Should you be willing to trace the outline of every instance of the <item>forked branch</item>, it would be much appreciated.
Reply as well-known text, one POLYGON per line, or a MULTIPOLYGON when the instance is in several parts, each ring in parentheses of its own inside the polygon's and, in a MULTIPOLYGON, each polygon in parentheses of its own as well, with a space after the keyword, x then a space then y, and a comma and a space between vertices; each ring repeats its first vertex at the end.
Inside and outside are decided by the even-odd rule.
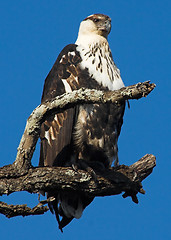
MULTIPOLYGON (((155 166, 155 157, 152 155, 146 155, 131 166, 126 166, 122 165, 114 169, 109 169, 104 171, 96 170, 97 179, 94 179, 91 174, 82 170, 75 171, 71 168, 63 168, 59 167, 53 168, 46 167, 42 168, 39 167, 35 168, 32 167, 31 162, 32 156, 39 136, 41 124, 47 116, 53 113, 57 113, 67 108, 83 103, 100 103, 124 101, 130 99, 138 99, 148 95, 155 87, 155 85, 148 82, 144 82, 129 86, 113 92, 109 91, 105 92, 96 90, 82 89, 57 97, 52 100, 38 106, 28 118, 25 130, 19 145, 16 159, 14 163, 0 168, 0 195, 21 191, 26 191, 32 193, 37 193, 40 191, 48 191, 54 189, 59 190, 76 191, 80 191, 90 196, 102 196, 119 194, 123 192, 123 197, 131 196, 133 201, 137 203, 138 201, 136 194, 139 192, 144 193, 142 188, 141 181, 149 175, 155 166)), ((0 202, 0 212, 8 217, 23 215, 21 216, 42 214, 47 211, 47 207, 41 206, 48 201, 46 201, 31 209, 24 205, 8 205, 5 203, 0 202)), ((49 201, 53 201, 51 198, 49 201)))

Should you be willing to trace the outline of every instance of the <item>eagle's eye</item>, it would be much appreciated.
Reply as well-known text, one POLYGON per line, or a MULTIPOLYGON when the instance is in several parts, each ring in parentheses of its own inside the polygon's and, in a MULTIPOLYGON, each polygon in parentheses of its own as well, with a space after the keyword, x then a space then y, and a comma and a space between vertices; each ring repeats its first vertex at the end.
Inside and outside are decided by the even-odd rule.
POLYGON ((92 20, 96 23, 100 21, 100 19, 96 18, 95 18, 92 20))

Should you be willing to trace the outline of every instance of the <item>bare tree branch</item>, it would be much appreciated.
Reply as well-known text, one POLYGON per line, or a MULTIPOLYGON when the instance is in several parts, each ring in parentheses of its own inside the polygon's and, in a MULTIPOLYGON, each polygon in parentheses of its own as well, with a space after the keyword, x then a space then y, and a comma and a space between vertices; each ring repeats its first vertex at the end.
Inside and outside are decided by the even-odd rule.
MULTIPOLYGON (((91 174, 82 170, 75 171, 71 168, 53 167, 34 168, 31 164, 31 159, 39 136, 41 124, 47 116, 53 113, 57 113, 67 108, 83 103, 100 103, 124 101, 130 99, 138 99, 147 95, 155 88, 155 84, 150 84, 148 81, 143 83, 139 83, 113 92, 109 91, 105 92, 96 90, 82 89, 57 97, 52 100, 38 106, 28 118, 25 130, 19 145, 16 159, 14 163, 0 168, 0 195, 21 191, 26 191, 30 193, 38 193, 41 191, 47 191, 56 189, 58 191, 79 191, 90 196, 100 196, 115 195, 124 192, 123 197, 131 196, 133 201, 136 203, 138 202, 137 196, 137 192, 144 193, 146 192, 142 189, 141 181, 151 173, 156 164, 154 155, 148 154, 132 165, 130 166, 126 166, 122 165, 116 168, 102 171, 98 169, 95 170, 97 177, 95 180, 91 174)), ((0 202, 0 212, 8 217, 23 215, 21 216, 42 214, 48 210, 48 208, 41 206, 48 202, 46 200, 32 209, 24 205, 8 205, 5 203, 0 202)))
MULTIPOLYGON (((123 196, 124 198, 130 196, 135 203, 138 203, 137 194, 138 192, 144 194, 145 192, 142 187, 141 182, 144 179, 151 173, 156 164, 155 156, 147 154, 137 162, 130 166, 122 165, 116 168, 106 169, 102 171, 97 170, 97 179, 94 179, 92 175, 82 170, 78 170, 76 171, 71 168, 57 167, 52 168, 48 167, 38 168, 30 168, 28 172, 24 175, 16 177, 15 169, 11 172, 11 176, 7 178, 0 177, 1 184, 0 195, 4 194, 8 194, 19 191, 26 191, 32 193, 39 193, 39 191, 49 191, 53 189, 65 191, 72 191, 83 192, 83 193, 94 197, 99 196, 103 196, 116 195, 124 192, 123 196)), ((0 202, 0 213, 8 217, 12 217, 21 215, 24 216, 33 215, 37 215, 42 214, 49 209, 41 206, 54 199, 50 199, 41 202, 37 206, 32 209, 24 205, 8 205, 5 203, 0 202)), ((4 176, 8 171, 8 167, 4 171, 4 176)))
POLYGON ((146 96, 155 88, 155 84, 147 82, 139 83, 131 86, 125 87, 119 90, 113 91, 102 91, 91 89, 93 90, 87 89, 81 89, 57 97, 52 100, 42 104, 37 107, 32 113, 28 119, 26 125, 25 130, 19 145, 16 159, 14 163, 16 168, 20 171, 24 168, 28 169, 31 165, 31 160, 37 141, 39 137, 40 128, 41 124, 45 117, 52 113, 59 112, 64 109, 71 107, 77 104, 86 103, 103 103, 110 102, 114 103, 115 102, 122 101, 130 99, 138 99, 146 96))
POLYGON ((4 215, 9 218, 17 216, 23 216, 35 215, 39 215, 43 214, 49 210, 48 207, 45 206, 41 206, 41 204, 39 204, 33 208, 32 209, 28 207, 27 206, 26 204, 22 205, 9 205, 3 202, 0 202, 0 213, 4 215))
MULTIPOLYGON (((155 165, 155 156, 147 154, 141 159, 137 162, 129 167, 122 165, 118 167, 113 169, 105 170, 101 171, 97 169, 96 173, 97 175, 97 179, 94 179, 90 173, 80 170, 75 171, 70 167, 39 167, 31 168, 23 174, 16 175, 15 168, 12 170, 10 167, 10 177, 8 174, 8 178, 0 177, 1 186, 0 191, 0 195, 6 194, 10 194, 14 192, 22 191, 26 191, 32 193, 37 193, 40 191, 48 191, 54 189, 61 190, 65 190, 82 191, 87 194, 93 196, 97 196, 114 195, 133 187, 130 182, 140 182, 143 178, 147 177, 154 167, 155 165)), ((4 171, 4 175, 9 171, 7 167, 4 171)))

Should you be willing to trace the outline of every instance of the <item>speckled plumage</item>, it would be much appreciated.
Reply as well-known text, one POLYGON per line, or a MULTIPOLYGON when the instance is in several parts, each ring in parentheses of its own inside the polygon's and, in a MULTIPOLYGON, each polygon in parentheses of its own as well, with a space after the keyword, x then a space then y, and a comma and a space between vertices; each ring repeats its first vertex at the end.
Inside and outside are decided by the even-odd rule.
MULTIPOLYGON (((109 167, 114 161, 118 164, 118 152, 117 141, 122 126, 125 104, 121 103, 111 104, 108 103, 104 104, 85 104, 65 110, 57 114, 53 114, 42 123, 40 136, 41 140, 40 166, 70 166, 80 161, 78 159, 84 159, 89 165, 89 161, 100 161, 105 167, 109 167)), ((104 90, 115 90, 124 86, 120 76, 120 72, 114 63, 107 39, 111 26, 111 20, 108 16, 101 14, 96 14, 90 16, 83 20, 80 26, 78 37, 76 43, 68 45, 62 50, 47 77, 45 81, 42 98, 42 102, 50 99, 58 95, 78 89, 82 87, 86 88, 104 90)), ((93 199, 79 193, 57 192, 48 192, 48 196, 55 196, 57 200, 50 205, 51 210, 55 211, 60 230, 74 218, 79 218, 85 208, 93 199), (61 214, 62 219, 58 218, 61 214)))

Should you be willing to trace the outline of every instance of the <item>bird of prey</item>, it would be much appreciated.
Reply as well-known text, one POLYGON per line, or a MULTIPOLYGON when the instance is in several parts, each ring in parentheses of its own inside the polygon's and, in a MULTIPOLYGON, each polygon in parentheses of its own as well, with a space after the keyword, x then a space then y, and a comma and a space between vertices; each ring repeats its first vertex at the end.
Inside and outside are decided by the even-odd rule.
MULTIPOLYGON (((118 148, 117 143, 123 121, 123 117, 125 106, 125 102, 120 103, 90 104, 81 104, 63 111, 57 114, 53 114, 42 123, 40 136, 41 140, 40 159, 39 166, 70 166, 77 165, 82 158, 88 165, 92 162, 98 163, 102 165, 106 168, 110 167, 112 163, 118 164, 118 148)), ((48 75, 45 80, 42 98, 42 103, 62 94, 84 87, 84 88, 102 90, 117 90, 125 86, 120 76, 120 72, 114 63, 111 51, 107 39, 111 29, 111 20, 107 15, 101 14, 93 14, 84 19, 81 23, 79 28, 78 37, 75 44, 69 44, 62 50, 48 75)), ((82 192, 56 191, 47 192, 48 197, 52 196, 56 199, 49 204, 50 210, 55 213, 61 231, 73 218, 80 218, 84 209, 90 204, 94 198, 86 196, 82 192)))

